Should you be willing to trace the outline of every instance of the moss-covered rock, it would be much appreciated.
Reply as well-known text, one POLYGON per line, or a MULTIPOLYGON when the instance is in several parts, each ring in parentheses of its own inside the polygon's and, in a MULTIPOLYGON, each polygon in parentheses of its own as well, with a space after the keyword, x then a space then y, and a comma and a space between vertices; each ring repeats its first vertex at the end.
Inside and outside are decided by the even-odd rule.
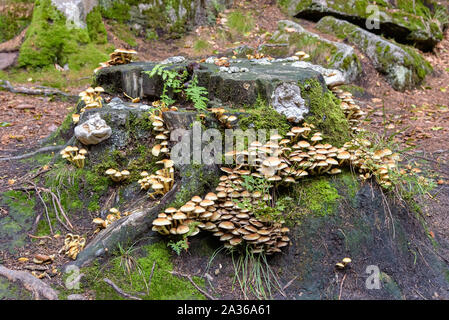
POLYGON ((316 21, 325 16, 332 16, 352 22, 364 28, 368 28, 370 24, 378 22, 379 28, 371 28, 370 31, 379 34, 383 34, 387 37, 394 38, 399 42, 407 44, 414 44, 419 48, 423 50, 431 50, 435 44, 443 39, 443 31, 448 22, 447 15, 447 10, 443 5, 438 5, 435 1, 409 0, 401 0, 393 2, 389 1, 349 1, 341 0, 327 1, 309 0, 305 1, 301 0, 279 0, 280 3, 292 16, 309 19, 316 21), (379 10, 379 14, 374 13, 377 8, 379 10), (375 4, 375 7, 368 7, 375 4))
POLYGON ((404 90, 415 86, 423 81, 426 75, 432 71, 431 65, 413 48, 403 45, 399 45, 364 30, 351 23, 328 16, 323 18, 317 23, 316 28, 321 31, 334 35, 342 39, 347 39, 350 43, 359 47, 371 60, 376 70, 385 75, 388 82, 397 90, 404 90))
POLYGON ((105 31, 101 19, 96 10, 88 16, 88 24, 86 28, 80 28, 71 20, 70 20, 52 4, 51 0, 37 0, 35 4, 32 21, 26 33, 25 39, 20 49, 18 64, 21 67, 44 67, 52 65, 56 63, 62 66, 67 65, 72 70, 78 70, 88 63, 93 66, 98 65, 99 62, 107 60, 107 55, 94 44, 98 42, 105 43, 105 31))
POLYGON ((343 43, 335 42, 322 38, 318 35, 305 29, 295 22, 287 20, 282 20, 278 22, 278 29, 271 38, 269 42, 288 45, 287 53, 292 54, 297 51, 303 51, 311 55, 309 61, 315 64, 320 65, 326 68, 338 69, 345 73, 345 78, 348 83, 356 79, 361 72, 361 65, 359 60, 352 47, 343 43))
POLYGON ((103 17, 107 19, 117 21, 121 24, 125 24, 131 27, 135 34, 145 36, 150 33, 156 34, 159 37, 163 36, 170 37, 179 37, 187 30, 195 25, 208 22, 215 17, 216 11, 215 7, 229 4, 229 1, 225 0, 212 1, 210 0, 146 0, 142 1, 130 0, 121 0, 117 1, 105 0, 99 0, 103 17))

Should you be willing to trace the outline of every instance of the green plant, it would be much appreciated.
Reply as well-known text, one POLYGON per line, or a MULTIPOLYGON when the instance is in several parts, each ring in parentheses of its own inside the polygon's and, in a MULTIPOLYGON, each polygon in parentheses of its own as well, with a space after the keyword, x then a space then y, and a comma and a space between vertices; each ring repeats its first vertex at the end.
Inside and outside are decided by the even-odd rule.
POLYGON ((131 286, 133 286, 132 275, 135 271, 140 276, 144 283, 146 288, 147 294, 149 293, 149 288, 147 284, 144 271, 142 267, 139 263, 137 258, 135 258, 133 254, 138 248, 134 247, 135 243, 126 249, 123 248, 119 242, 118 249, 118 255, 115 259, 119 259, 119 264, 123 271, 124 275, 128 277, 131 286))
POLYGON ((150 71, 144 71, 149 77, 160 76, 164 82, 163 90, 161 96, 161 100, 167 105, 171 105, 177 101, 168 95, 170 89, 172 93, 176 94, 183 95, 190 101, 194 102, 194 107, 199 111, 205 111, 207 107, 207 103, 209 100, 207 96, 208 94, 207 89, 198 85, 198 80, 195 75, 189 84, 188 88, 184 89, 184 84, 188 78, 188 73, 185 69, 181 72, 167 68, 167 65, 158 64, 150 71))
POLYGON ((194 104, 195 109, 198 111, 206 111, 207 107, 207 104, 209 100, 207 96, 208 96, 208 93, 205 87, 198 86, 198 80, 197 76, 194 76, 188 88, 185 89, 185 93, 188 100, 192 101, 194 104))
POLYGON ((172 241, 172 240, 168 242, 167 246, 168 246, 179 256, 182 250, 188 250, 189 246, 188 242, 186 238, 185 238, 176 242, 172 241))
POLYGON ((208 42, 207 41, 202 39, 197 39, 193 45, 193 48, 196 53, 201 53, 206 51, 209 50, 210 46, 208 42))
POLYGON ((183 238, 177 242, 171 241, 166 245, 168 246, 179 256, 182 250, 183 250, 187 251, 189 247, 188 237, 193 234, 199 224, 199 222, 193 222, 189 224, 189 231, 181 237, 183 238))
POLYGON ((161 100, 167 105, 171 105, 177 101, 172 98, 168 95, 169 88, 174 93, 178 93, 182 92, 182 87, 186 79, 188 74, 186 70, 181 73, 175 70, 171 70, 166 67, 170 66, 168 65, 157 64, 151 71, 143 71, 151 78, 156 75, 161 77, 164 82, 163 91, 161 95, 161 100))

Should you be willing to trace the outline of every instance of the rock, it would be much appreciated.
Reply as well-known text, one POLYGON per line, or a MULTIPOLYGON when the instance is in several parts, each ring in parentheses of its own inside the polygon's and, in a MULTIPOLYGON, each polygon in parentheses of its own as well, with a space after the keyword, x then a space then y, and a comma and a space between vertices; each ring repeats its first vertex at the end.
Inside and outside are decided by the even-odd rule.
POLYGON ((382 34, 388 38, 394 38, 396 41, 407 44, 414 44, 419 48, 423 50, 431 50, 437 43, 443 39, 443 31, 448 22, 443 19, 439 19, 433 17, 438 9, 441 16, 447 16, 447 11, 444 7, 439 5, 434 1, 424 1, 420 0, 408 1, 408 4, 403 1, 366 1, 368 0, 349 2, 346 0, 312 0, 308 1, 296 0, 292 0, 284 2, 290 15, 298 18, 302 18, 317 21, 321 18, 327 16, 331 16, 349 21, 378 34, 382 34), (368 6, 376 5, 372 7, 368 6))
POLYGON ((181 56, 174 56, 166 59, 159 63, 162 64, 170 64, 181 63, 185 61, 186 59, 185 57, 181 56))
POLYGON ((68 21, 73 23, 75 27, 83 29, 87 27, 86 23, 86 19, 87 15, 92 9, 98 5, 98 0, 51 0, 52 4, 61 12, 63 13, 68 21))
POLYGON ((107 139, 111 136, 112 132, 111 128, 106 123, 100 116, 97 112, 96 114, 90 116, 88 120, 81 124, 75 127, 74 132, 76 138, 83 144, 88 145, 97 144, 107 139))
POLYGON ((311 69, 318 72, 322 74, 326 83, 327 87, 331 87, 348 83, 344 73, 342 71, 334 69, 327 69, 319 65, 316 65, 309 62, 302 61, 298 61, 293 63, 292 62, 292 67, 305 68, 311 69))
POLYGON ((387 80, 395 90, 403 90, 414 87, 422 82, 427 74, 432 71, 431 65, 412 48, 390 42, 382 37, 378 36, 367 31, 348 22, 331 17, 325 17, 320 20, 315 27, 319 30, 334 35, 342 39, 347 39, 350 43, 359 47, 371 60, 374 66, 380 73, 385 74, 387 80))
POLYGON ((273 108, 279 113, 285 115, 287 119, 291 119, 297 123, 303 120, 305 115, 309 113, 309 108, 305 105, 305 101, 301 96, 301 90, 296 84, 292 83, 283 83, 274 90, 271 99, 273 108))
POLYGON ((342 70, 346 82, 354 81, 362 71, 360 62, 352 47, 346 44, 332 41, 323 38, 318 35, 307 30, 297 23, 287 20, 280 20, 278 23, 278 29, 272 36, 271 41, 275 43, 288 44, 289 48, 288 53, 293 54, 297 51, 303 51, 310 55, 310 59, 314 64, 323 66, 325 68, 342 70))
POLYGON ((18 52, 7 52, 1 53, 0 51, 0 70, 4 70, 14 65, 18 56, 18 52))
POLYGON ((81 294, 72 294, 67 296, 67 300, 87 300, 86 297, 81 294))

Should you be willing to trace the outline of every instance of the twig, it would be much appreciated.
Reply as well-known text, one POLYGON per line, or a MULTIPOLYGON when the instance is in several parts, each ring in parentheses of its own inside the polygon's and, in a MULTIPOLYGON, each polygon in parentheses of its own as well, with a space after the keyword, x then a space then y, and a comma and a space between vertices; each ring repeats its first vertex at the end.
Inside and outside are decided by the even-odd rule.
POLYGON ((345 273, 343 277, 340 285, 340 289, 339 296, 338 300, 341 300, 342 291, 343 287, 343 284, 347 274, 345 273))
POLYGON ((282 289, 283 291, 291 285, 294 281, 295 280, 296 280, 298 276, 296 276, 286 284, 282 289))
POLYGON ((48 146, 39 149, 33 152, 18 156, 9 157, 5 158, 0 158, 0 161, 5 161, 18 160, 27 158, 32 157, 37 154, 41 153, 50 152, 60 151, 63 147, 64 146, 48 146))
POLYGON ((46 217, 50 230, 50 232, 53 236, 53 231, 49 215, 48 209, 45 202, 41 196, 39 191, 37 191, 37 194, 44 206, 45 211, 46 215, 46 217))
POLYGON ((149 277, 148 284, 147 288, 148 288, 147 294, 149 295, 150 291, 150 287, 151 283, 155 268, 156 264, 156 261, 154 261, 151 272, 149 277))
POLYGON ((78 101, 78 96, 68 94, 56 89, 42 86, 36 86, 35 88, 19 87, 13 87, 9 81, 4 80, 0 80, 0 88, 2 88, 13 93, 18 93, 32 95, 55 96, 60 96, 65 98, 73 102, 78 101))
POLYGON ((141 299, 142 298, 136 297, 127 293, 122 290, 113 282, 109 279, 108 278, 104 278, 103 281, 105 282, 113 288, 117 293, 126 298, 132 299, 135 300, 143 300, 141 299))
POLYGON ((28 236, 34 239, 45 239, 52 240, 54 239, 49 236, 37 236, 30 234, 28 234, 28 236))
POLYGON ((204 295, 211 300, 216 300, 216 298, 212 296, 205 291, 196 284, 193 280, 190 275, 180 273, 175 271, 172 271, 168 273, 172 273, 170 274, 175 275, 181 276, 186 278, 191 282, 194 287, 204 295))

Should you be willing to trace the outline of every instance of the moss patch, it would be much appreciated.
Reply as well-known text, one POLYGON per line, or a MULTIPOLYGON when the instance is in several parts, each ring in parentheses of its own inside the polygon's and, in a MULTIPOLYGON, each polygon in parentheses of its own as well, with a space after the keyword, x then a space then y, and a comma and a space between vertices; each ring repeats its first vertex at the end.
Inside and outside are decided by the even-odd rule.
MULTIPOLYGON (((171 261, 171 254, 165 242, 160 242, 155 244, 144 246, 141 250, 143 254, 139 259, 137 256, 137 250, 133 251, 127 251, 127 254, 131 254, 137 262, 138 269, 133 270, 129 275, 120 264, 122 254, 117 256, 101 267, 97 265, 83 270, 82 272, 86 273, 86 277, 88 284, 88 288, 95 292, 96 299, 101 300, 107 299, 116 300, 123 300, 124 298, 120 296, 109 286, 101 280, 106 277, 110 279, 127 293, 134 294, 138 292, 143 293, 142 299, 151 300, 166 300, 205 299, 193 286, 188 280, 171 275, 169 272, 173 270, 173 265, 171 261), (154 262, 157 262, 149 289, 149 295, 145 285, 151 273, 154 262)), ((204 286, 204 280, 194 276, 193 279, 199 286, 204 286)))
POLYGON ((13 254, 17 248, 24 246, 27 237, 26 233, 32 228, 34 217, 35 199, 32 192, 30 198, 25 192, 11 190, 0 194, 0 206, 3 206, 8 211, 8 215, 0 219, 0 249, 4 250, 8 250, 13 254), (5 244, 2 240, 6 240, 5 244))
MULTIPOLYGON (((51 4, 51 0, 37 0, 35 4, 32 21, 26 35, 25 40, 20 50, 18 61, 19 67, 45 67, 57 63, 62 66, 68 63, 70 70, 78 70, 88 63, 95 61, 96 66, 99 62, 107 60, 107 56, 93 45, 92 41, 89 36, 88 30, 83 29, 79 29, 67 22, 66 17, 51 4)), ((95 13, 89 17, 89 26, 98 32, 101 21, 93 21, 94 18, 99 18, 95 13)))
POLYGON ((329 177, 313 177, 315 178, 306 179, 294 186, 293 190, 290 191, 290 194, 293 199, 298 199, 295 208, 292 209, 289 216, 289 220, 293 221, 305 214, 310 214, 318 216, 325 216, 334 213, 338 206, 339 200, 341 197, 335 187, 331 183, 329 177))
POLYGON ((285 116, 278 113, 275 109, 270 106, 264 101, 258 98, 257 101, 252 107, 245 108, 245 114, 239 118, 239 125, 242 130, 253 129, 255 130, 264 129, 269 133, 269 130, 277 130, 279 134, 284 135, 290 130, 290 125, 287 120, 285 116))

